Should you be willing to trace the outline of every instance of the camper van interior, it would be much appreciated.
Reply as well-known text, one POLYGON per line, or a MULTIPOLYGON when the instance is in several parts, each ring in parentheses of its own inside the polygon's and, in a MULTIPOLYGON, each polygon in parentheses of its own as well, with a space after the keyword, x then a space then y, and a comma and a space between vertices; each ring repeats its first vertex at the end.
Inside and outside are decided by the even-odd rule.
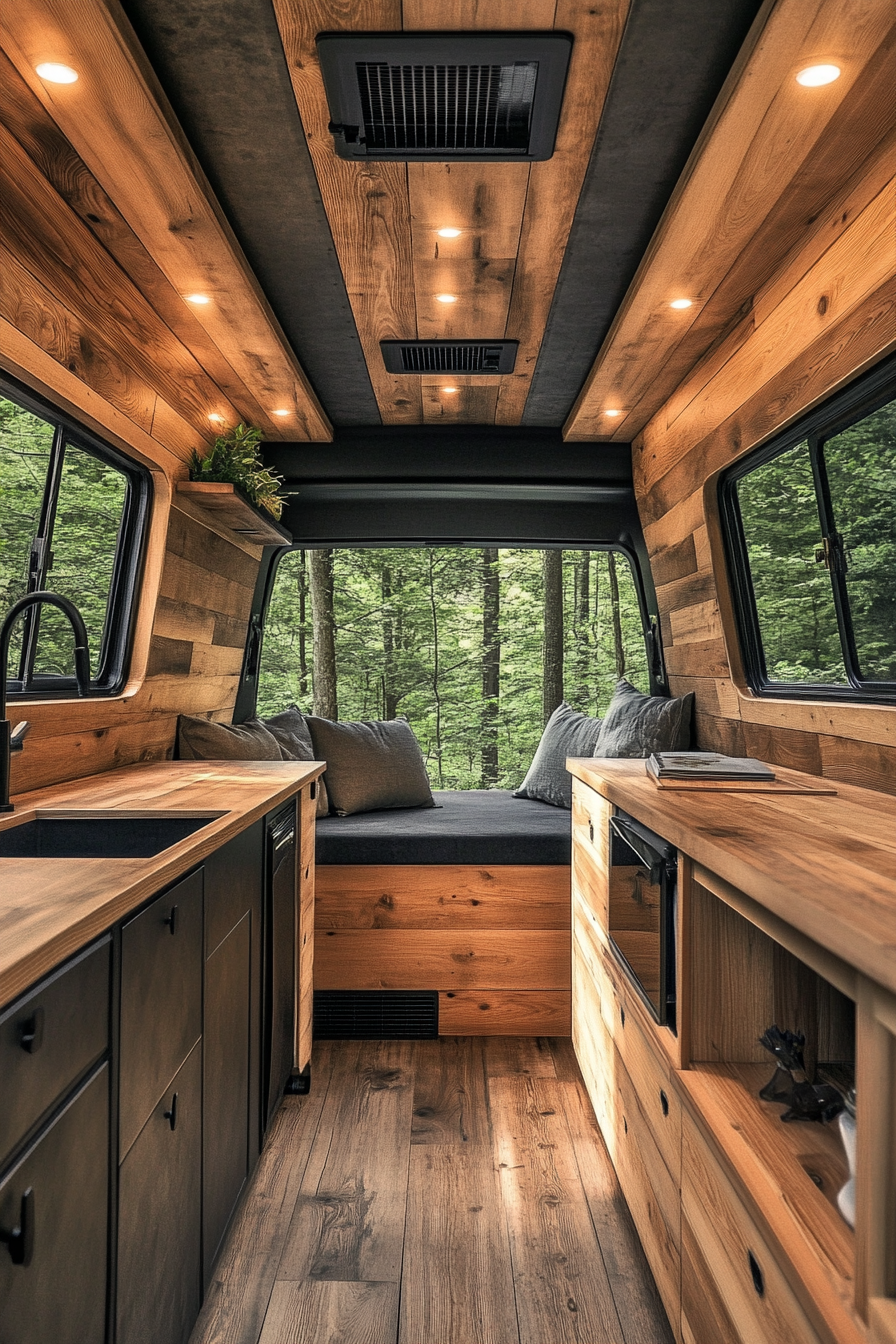
POLYGON ((0 1344, 896 1344, 896 11, 891 0, 8 0, 0 35, 0 1344))

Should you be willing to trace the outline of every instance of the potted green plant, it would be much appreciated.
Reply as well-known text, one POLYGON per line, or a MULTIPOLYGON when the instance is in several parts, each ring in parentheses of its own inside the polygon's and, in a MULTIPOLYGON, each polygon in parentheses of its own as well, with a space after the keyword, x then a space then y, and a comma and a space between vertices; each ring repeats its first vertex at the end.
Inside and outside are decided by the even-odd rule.
POLYGON ((265 466, 260 457, 261 429, 241 423, 219 435, 206 455, 202 457, 195 449, 192 453, 189 468, 191 481, 202 482, 230 483, 255 506, 265 511, 278 521, 281 517, 284 501, 280 493, 283 478, 265 466))

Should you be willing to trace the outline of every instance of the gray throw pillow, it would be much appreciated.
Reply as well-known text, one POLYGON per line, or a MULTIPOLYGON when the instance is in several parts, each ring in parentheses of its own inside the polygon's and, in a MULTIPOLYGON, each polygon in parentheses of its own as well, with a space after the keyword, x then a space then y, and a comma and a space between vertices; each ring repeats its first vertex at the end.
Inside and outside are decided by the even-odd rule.
POLYGON ((420 747, 410 725, 403 720, 381 721, 335 721, 306 715, 314 746, 315 758, 328 762, 325 775, 331 810, 342 816, 383 809, 435 806, 420 747))
MULTIPOLYGON (((262 720, 262 724, 277 741, 280 747, 283 759, 303 761, 312 761, 316 759, 311 735, 303 714, 296 705, 291 705, 286 710, 262 720)), ((324 780, 321 776, 317 782, 317 816, 329 815, 329 803, 324 780)))
POLYGON ((200 717, 181 715, 178 721, 178 753, 181 760, 231 760, 278 761, 283 759, 278 741, 256 718, 239 725, 220 724, 200 717))
POLYGON ((564 701, 552 714, 545 728, 531 764, 523 782, 513 793, 514 797, 536 800, 571 810, 572 794, 571 777, 566 769, 566 757, 591 757, 601 728, 601 720, 587 716, 573 709, 564 701))
POLYGON ((649 696, 640 692, 625 679, 620 679, 617 683, 593 751, 593 757, 646 758, 654 752, 689 750, 691 745, 694 692, 675 698, 649 696))

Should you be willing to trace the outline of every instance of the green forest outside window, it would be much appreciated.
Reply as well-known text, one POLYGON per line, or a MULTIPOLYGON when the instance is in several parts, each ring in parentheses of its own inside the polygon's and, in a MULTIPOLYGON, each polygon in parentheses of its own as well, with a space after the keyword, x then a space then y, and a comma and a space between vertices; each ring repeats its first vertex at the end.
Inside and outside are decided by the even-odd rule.
POLYGON ((722 500, 745 663, 751 686, 758 692, 822 697, 892 699, 896 694, 896 404, 890 372, 888 395, 880 387, 880 374, 814 415, 802 430, 737 467, 722 483, 722 500))
MULTIPOLYGON (((16 600, 30 592, 45 588, 71 599, 81 612, 88 632, 93 691, 113 694, 123 682, 144 525, 150 496, 149 475, 25 394, 0 387, 0 618, 16 600)), ((11 695, 71 694, 74 684, 71 628, 62 613, 50 606, 26 610, 14 629, 7 672, 11 695)))

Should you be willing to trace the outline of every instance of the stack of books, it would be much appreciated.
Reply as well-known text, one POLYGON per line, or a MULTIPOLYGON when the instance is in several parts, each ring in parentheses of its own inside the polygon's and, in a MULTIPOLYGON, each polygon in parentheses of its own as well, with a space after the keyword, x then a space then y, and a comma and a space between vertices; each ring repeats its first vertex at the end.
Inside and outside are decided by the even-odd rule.
POLYGON ((758 781, 773 781, 776 775, 767 765, 755 759, 732 757, 713 752, 690 751, 654 753, 647 760, 647 769, 657 780, 758 781))

